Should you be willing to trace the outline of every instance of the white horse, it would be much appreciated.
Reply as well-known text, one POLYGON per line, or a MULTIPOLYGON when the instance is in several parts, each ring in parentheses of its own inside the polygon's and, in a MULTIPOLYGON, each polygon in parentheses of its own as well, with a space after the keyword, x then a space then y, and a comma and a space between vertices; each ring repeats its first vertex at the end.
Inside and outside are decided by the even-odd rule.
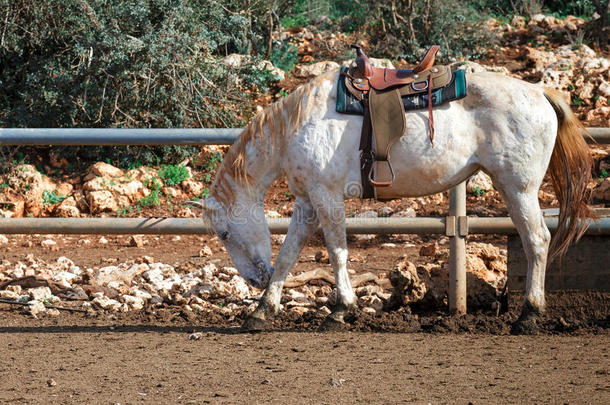
MULTIPOLYGON (((361 187, 359 148, 362 117, 335 112, 338 72, 332 72, 315 79, 269 107, 250 123, 226 155, 207 197, 200 204, 242 276, 251 285, 265 290, 258 307, 243 326, 250 329, 262 329, 270 317, 278 312, 283 282, 310 237, 321 224, 337 287, 337 305, 325 321, 325 326, 341 325, 347 312, 355 309, 356 301, 348 275, 344 199, 360 197, 361 187), (271 265, 270 235, 263 211, 263 200, 267 189, 279 176, 285 176, 296 199, 288 233, 276 259, 275 266, 271 265)), ((582 235, 589 212, 586 185, 590 177, 591 160, 588 148, 581 135, 582 126, 558 94, 535 85, 494 73, 478 73, 467 76, 467 97, 435 108, 435 141, 433 147, 428 136, 427 112, 415 111, 406 112, 407 129, 401 140, 393 145, 390 152, 396 177, 394 187, 405 197, 423 196, 444 191, 462 182, 479 169, 490 175, 496 188, 502 193, 512 219, 520 235, 528 262, 525 302, 520 320, 516 325, 521 332, 532 331, 536 326, 536 318, 545 308, 544 285, 547 262, 563 255, 570 243, 582 235), (559 229, 549 250, 551 238, 539 208, 538 191, 549 164, 551 175, 561 209, 559 229)))

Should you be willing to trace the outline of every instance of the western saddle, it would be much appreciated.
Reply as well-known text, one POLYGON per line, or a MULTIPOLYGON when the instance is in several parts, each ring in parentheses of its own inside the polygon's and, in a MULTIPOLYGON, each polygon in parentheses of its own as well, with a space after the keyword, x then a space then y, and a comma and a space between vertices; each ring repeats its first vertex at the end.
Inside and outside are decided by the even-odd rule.
POLYGON ((389 152, 393 143, 402 137, 406 129, 406 119, 401 96, 427 93, 428 121, 429 134, 432 145, 434 141, 434 125, 432 109, 432 91, 445 86, 451 81, 452 73, 448 66, 434 66, 435 57, 440 48, 437 44, 429 49, 420 64, 413 69, 392 69, 373 67, 360 46, 355 44, 351 46, 356 50, 355 65, 344 73, 346 77, 345 84, 348 91, 363 103, 364 117, 360 146, 361 154, 363 195, 368 197, 375 194, 374 187, 390 187, 395 177, 389 158, 389 152))

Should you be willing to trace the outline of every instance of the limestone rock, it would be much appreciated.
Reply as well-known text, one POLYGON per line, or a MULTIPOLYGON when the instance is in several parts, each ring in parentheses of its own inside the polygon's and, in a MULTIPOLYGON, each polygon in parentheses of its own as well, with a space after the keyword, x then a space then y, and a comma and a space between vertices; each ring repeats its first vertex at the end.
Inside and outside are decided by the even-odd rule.
POLYGON ((115 212, 119 209, 117 201, 114 196, 111 192, 106 190, 100 191, 94 191, 89 193, 87 197, 89 207, 92 214, 95 214, 103 212, 115 212))
POLYGON ((23 196, 25 213, 29 213, 38 216, 43 208, 42 203, 42 195, 45 188, 45 183, 42 176, 33 165, 23 164, 13 167, 7 178, 7 184, 23 196))
POLYGON ((181 182, 181 186, 184 191, 190 196, 200 196, 203 191, 204 187, 203 183, 196 181, 192 179, 186 179, 181 182))
POLYGON ((467 192, 474 194, 478 191, 489 191, 493 189, 493 183, 491 179, 487 174, 482 171, 478 171, 476 174, 470 177, 466 185, 467 192))
POLYGON ((324 73, 339 69, 339 65, 335 62, 329 61, 323 61, 318 63, 303 65, 298 65, 294 70, 294 75, 298 77, 303 77, 318 76, 324 73))
POLYGON ((393 308, 421 300, 427 292, 427 287, 420 279, 415 265, 409 261, 403 260, 390 272, 389 277, 391 283, 394 288, 390 300, 389 308, 393 308))
POLYGON ((109 178, 122 176, 124 175, 124 171, 107 163, 103 162, 98 162, 93 165, 89 167, 89 172, 95 176, 97 176, 109 178))

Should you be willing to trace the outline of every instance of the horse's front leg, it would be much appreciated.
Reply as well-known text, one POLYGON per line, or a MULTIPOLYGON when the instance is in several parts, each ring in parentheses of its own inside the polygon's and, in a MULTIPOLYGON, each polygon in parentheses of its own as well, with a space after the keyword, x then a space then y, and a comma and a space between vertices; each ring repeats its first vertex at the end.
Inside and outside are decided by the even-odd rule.
POLYGON ((325 330, 341 329, 345 322, 346 315, 353 314, 357 308, 355 296, 351 286, 347 269, 348 254, 346 236, 344 195, 331 193, 323 189, 319 189, 309 195, 314 206, 324 233, 327 248, 330 262, 333 267, 337 291, 337 298, 333 311, 325 320, 321 328, 325 330))
POLYGON ((258 306, 255 310, 246 320, 243 326, 245 330, 253 331, 265 329, 270 318, 276 315, 279 311, 282 289, 286 278, 290 270, 296 262, 301 251, 312 235, 316 230, 318 226, 318 220, 314 209, 308 198, 298 196, 295 201, 294 209, 287 235, 285 240, 280 249, 275 265, 275 269, 269 285, 265 291, 258 306))

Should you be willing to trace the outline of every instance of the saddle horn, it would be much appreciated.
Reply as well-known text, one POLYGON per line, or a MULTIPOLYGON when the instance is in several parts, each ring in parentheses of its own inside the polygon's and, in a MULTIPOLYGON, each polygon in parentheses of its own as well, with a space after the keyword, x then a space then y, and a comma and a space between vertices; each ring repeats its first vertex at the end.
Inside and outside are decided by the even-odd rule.
POLYGON ((363 51, 361 46, 357 44, 352 44, 351 47, 356 50, 356 58, 355 60, 357 68, 357 72, 359 73, 362 78, 369 78, 373 76, 373 70, 369 60, 365 53, 363 51))

